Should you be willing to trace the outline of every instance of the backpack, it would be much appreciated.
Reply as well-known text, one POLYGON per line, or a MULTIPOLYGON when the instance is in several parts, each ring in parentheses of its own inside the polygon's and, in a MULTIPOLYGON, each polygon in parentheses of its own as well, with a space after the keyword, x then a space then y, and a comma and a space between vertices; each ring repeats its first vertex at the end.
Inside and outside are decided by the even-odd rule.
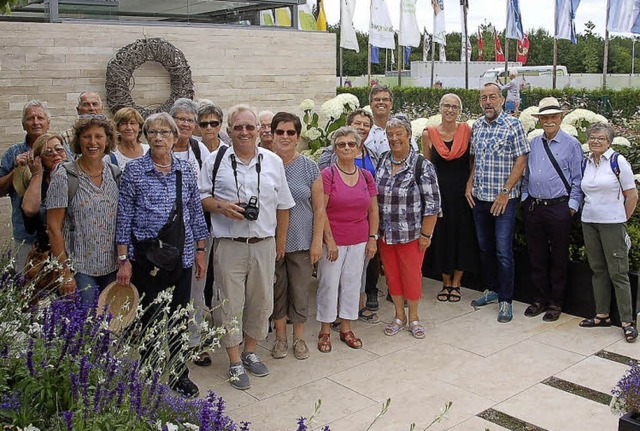
MULTIPOLYGON (((622 186, 620 178, 620 169, 618 161, 618 158, 621 154, 615 151, 614 151, 612 155, 609 160, 610 164, 610 168, 615 175, 619 184, 622 190, 622 186)), ((581 169, 582 177, 584 177, 584 173, 587 165, 588 159, 586 157, 582 159, 581 165, 581 169)))
MULTIPOLYGON (((223 157, 229 147, 221 145, 218 150, 214 163, 214 165, 212 171, 212 183, 211 196, 213 197, 214 196, 215 186, 215 180, 223 157)), ((209 220, 208 218, 205 219, 209 220)))
POLYGON ((191 149, 192 150, 197 161, 200 169, 202 168, 201 151, 199 146, 199 142, 195 139, 190 137, 189 141, 191 149))
MULTIPOLYGON (((77 191, 79 184, 79 179, 78 181, 79 174, 76 162, 74 161, 68 161, 61 164, 61 165, 65 170, 67 174, 68 188, 68 199, 67 206, 69 206, 71 202, 77 191)), ((108 162, 108 166, 111 172, 113 178, 119 187, 120 179, 122 172, 117 164, 109 163, 108 162)))

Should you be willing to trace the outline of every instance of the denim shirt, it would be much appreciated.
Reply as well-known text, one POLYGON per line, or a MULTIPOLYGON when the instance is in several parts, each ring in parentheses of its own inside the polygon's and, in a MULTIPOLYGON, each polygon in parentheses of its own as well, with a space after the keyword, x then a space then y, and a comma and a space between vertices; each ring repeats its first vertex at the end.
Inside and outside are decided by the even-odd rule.
MULTIPOLYGON (((36 235, 27 233, 25 226, 21 208, 23 198, 11 187, 9 194, 12 208, 12 218, 13 236, 15 241, 23 242, 26 244, 31 244, 35 241, 36 235)), ((24 142, 15 144, 8 148, 2 157, 0 164, 0 177, 3 177, 11 173, 16 166, 16 157, 21 154, 30 150, 26 142, 26 137, 24 142)))

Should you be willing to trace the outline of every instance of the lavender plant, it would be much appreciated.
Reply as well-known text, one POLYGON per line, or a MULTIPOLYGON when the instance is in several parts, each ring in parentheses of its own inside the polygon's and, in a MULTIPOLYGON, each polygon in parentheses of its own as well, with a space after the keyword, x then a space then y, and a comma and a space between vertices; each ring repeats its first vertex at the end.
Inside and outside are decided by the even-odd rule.
POLYGON ((620 380, 612 391, 613 397, 612 396, 611 407, 612 411, 616 414, 622 414, 630 412, 637 416, 640 415, 640 362, 636 361, 631 361, 631 367, 620 380))

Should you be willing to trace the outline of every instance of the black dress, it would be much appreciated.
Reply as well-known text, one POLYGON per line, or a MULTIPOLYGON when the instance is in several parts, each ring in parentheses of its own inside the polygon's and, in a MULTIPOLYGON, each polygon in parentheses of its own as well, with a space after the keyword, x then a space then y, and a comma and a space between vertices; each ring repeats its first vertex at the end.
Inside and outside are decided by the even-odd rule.
MULTIPOLYGON (((469 174, 469 149, 459 158, 448 161, 439 154, 435 146, 432 146, 432 161, 436 170, 440 191, 443 216, 438 218, 435 229, 432 242, 426 253, 423 265, 423 273, 427 276, 440 278, 441 273, 452 274, 454 270, 459 270, 473 272, 477 272, 479 255, 472 213, 465 196, 465 189, 469 174)), ((450 149, 454 141, 444 143, 450 149)))

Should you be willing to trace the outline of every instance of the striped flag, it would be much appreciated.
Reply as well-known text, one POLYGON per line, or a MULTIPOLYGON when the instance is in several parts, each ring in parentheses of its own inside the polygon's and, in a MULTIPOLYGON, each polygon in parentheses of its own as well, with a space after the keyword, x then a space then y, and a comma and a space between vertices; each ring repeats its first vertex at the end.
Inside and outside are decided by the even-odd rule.
POLYGON ((524 38, 524 34, 520 10, 519 4, 519 0, 507 0, 507 22, 505 38, 522 40, 524 38))
POLYGON ((577 44, 575 25, 575 14, 581 0, 556 0, 556 15, 557 19, 555 23, 555 39, 565 39, 570 40, 573 44, 577 44))
POLYGON ((482 32, 479 28, 478 30, 478 57, 477 61, 483 61, 483 56, 484 44, 482 32))

